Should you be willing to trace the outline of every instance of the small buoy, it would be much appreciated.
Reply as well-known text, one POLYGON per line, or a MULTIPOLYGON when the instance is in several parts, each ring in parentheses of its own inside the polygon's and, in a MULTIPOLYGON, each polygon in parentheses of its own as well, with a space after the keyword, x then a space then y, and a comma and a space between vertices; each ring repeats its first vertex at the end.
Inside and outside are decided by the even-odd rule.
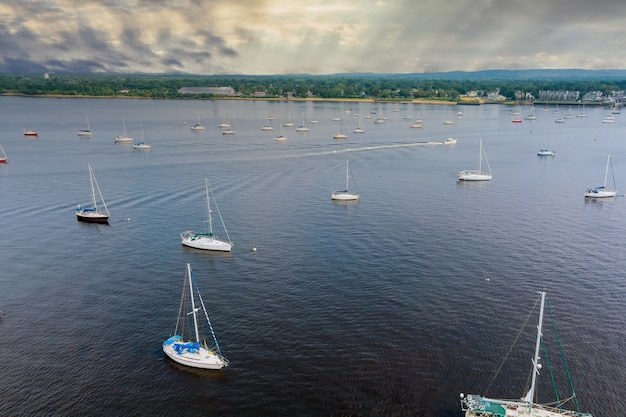
POLYGON ((252 250, 254 252, 256 252, 257 248, 256 250, 256 247, 253 247, 252 250))

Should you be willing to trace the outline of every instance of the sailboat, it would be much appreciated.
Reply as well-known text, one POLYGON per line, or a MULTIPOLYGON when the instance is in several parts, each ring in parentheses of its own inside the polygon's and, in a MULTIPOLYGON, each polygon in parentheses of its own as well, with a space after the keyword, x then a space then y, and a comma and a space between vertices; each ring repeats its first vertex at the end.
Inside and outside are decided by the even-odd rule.
POLYGON ((8 158, 6 154, 1 145, 0 146, 0 151, 2 155, 0 157, 0 163, 5 164, 3 163, 8 163, 8 158))
POLYGON ((584 195, 587 198, 600 198, 615 197, 617 194, 615 183, 615 178, 611 162, 611 157, 609 153, 607 160, 607 163, 605 171, 604 184, 600 186, 592 188, 593 187, 588 187, 584 195), (613 191, 606 188, 607 181, 609 169, 610 166, 612 175, 613 183, 613 191))
POLYGON ((150 144, 146 142, 146 140, 144 132, 143 124, 141 124, 142 141, 133 144, 133 148, 135 149, 142 150, 147 150, 151 149, 151 145, 150 144))
POLYGON ((125 143, 132 143, 133 139, 129 132, 128 132, 124 117, 122 116, 123 133, 115 136, 114 138, 114 142, 125 143))
POLYGON ((283 126, 281 123, 280 128, 280 133, 277 137, 276 135, 273 140, 277 142, 283 142, 287 141, 287 137, 284 134, 283 126))
POLYGON ((537 120, 534 103, 533 103, 530 108, 530 111, 525 117, 526 120, 537 120))
POLYGON ((289 107, 288 112, 288 119, 284 124, 283 122, 283 126, 288 127, 293 127, 294 125, 294 124, 291 120, 291 112, 289 107))
POLYGON ((197 123, 196 123, 189 128, 193 131, 202 131, 206 129, 204 125, 201 123, 200 114, 198 111, 197 116, 197 123))
MULTIPOLYGON (((354 201, 359 199, 359 193, 351 193, 349 190, 349 181, 350 175, 349 162, 350 161, 346 160, 346 182, 344 190, 340 190, 333 192, 331 196, 331 200, 340 201, 354 201)), ((356 183, 353 178, 353 182, 356 190, 356 183)))
MULTIPOLYGON (((546 148, 542 149, 540 149, 537 153, 538 156, 555 156, 555 151, 553 150, 549 150, 546 145, 546 148)), ((546 144, 547 146, 547 143, 546 144)))
POLYGON ((585 102, 582 103, 582 108, 581 112, 577 113, 576 116, 578 118, 586 118, 587 116, 584 111, 585 102))
MULTIPOLYGON (((577 410, 579 406, 578 401, 573 389, 573 383, 569 380, 572 390, 572 396, 562 400, 557 396, 557 402, 549 405, 540 404, 535 402, 537 377, 540 373, 542 366, 540 362, 540 350, 543 345, 542 338, 543 318, 546 293, 540 291, 540 307, 534 356, 531 370, 532 374, 530 388, 525 396, 518 400, 493 399, 477 395, 468 395, 460 394, 461 408, 465 413, 465 417, 518 417, 522 416, 551 417, 592 417, 591 414, 567 410, 562 407, 566 401, 574 400, 577 410)), ((562 355, 563 363, 565 364, 564 356, 562 355)), ((550 365, 546 358, 546 364, 550 365)), ((552 371, 547 374, 552 375, 552 371)), ((567 374, 569 379, 569 371, 567 374)))
POLYGON ((464 170, 459 172, 458 176, 458 180, 467 181, 488 181, 492 179, 492 175, 490 166, 485 152, 483 146, 481 137, 480 141, 479 152, 479 165, 477 170, 464 170), (487 173, 482 171, 482 160, 485 159, 488 169, 487 173))
POLYGON ((364 125, 362 120, 359 115, 358 124, 358 125, 353 131, 353 133, 365 133, 364 125))
POLYGON ((226 114, 226 121, 224 122, 219 123, 218 126, 219 128, 224 129, 230 128, 231 126, 228 114, 226 114))
POLYGON ((346 133, 344 125, 343 120, 340 120, 340 131, 334 134, 333 133, 333 138, 336 139, 347 139, 347 133, 346 133))
POLYGON ((229 365, 229 361, 222 355, 202 297, 199 291, 189 263, 187 263, 179 312, 174 334, 163 342, 163 351, 169 358, 178 363, 189 367, 205 369, 221 369, 229 365), (204 313, 214 344, 214 348, 209 348, 206 341, 200 339, 198 314, 200 310, 204 313))
POLYGON ((269 113, 267 118, 268 122, 268 123, 261 128, 262 131, 273 131, 274 128, 273 127, 271 121, 273 118, 269 113))
POLYGON ((205 187, 207 207, 207 215, 208 229, 207 233, 197 233, 193 231, 187 231, 181 234, 182 245, 198 249, 229 252, 231 251, 233 245, 230 239, 217 205, 216 208, 225 233, 229 241, 223 241, 218 239, 213 230, 212 213, 209 196, 213 194, 210 191, 208 179, 205 176, 205 187))
POLYGON ((78 130, 77 135, 80 137, 92 137, 92 133, 90 129, 89 119, 88 118, 86 112, 85 115, 87 123, 87 128, 78 130))
POLYGON ((222 125, 227 125, 227 127, 226 128, 222 130, 222 134, 225 135, 232 135, 236 134, 236 132, 234 128, 234 126, 231 122, 229 117, 227 114, 227 122, 224 124, 219 124, 222 125))
POLYGON ((304 113, 302 113, 302 122, 295 130, 298 132, 309 132, 310 128, 305 125, 304 113))
POLYGON ((450 111, 448 119, 444 120, 443 124, 446 125, 453 125, 455 124, 452 112, 452 109, 450 109, 450 111))
POLYGON ((90 223, 100 223, 104 224, 108 223, 109 215, 108 209, 105 202, 97 182, 92 168, 90 164, 88 164, 90 177, 92 208, 84 208, 79 205, 76 209, 77 220, 90 223), (103 210, 102 210, 98 204, 100 200, 103 210))
POLYGON ((421 115, 421 112, 418 111, 418 113, 416 116, 416 118, 412 124, 411 122, 410 128, 421 128, 423 127, 423 123, 421 115))

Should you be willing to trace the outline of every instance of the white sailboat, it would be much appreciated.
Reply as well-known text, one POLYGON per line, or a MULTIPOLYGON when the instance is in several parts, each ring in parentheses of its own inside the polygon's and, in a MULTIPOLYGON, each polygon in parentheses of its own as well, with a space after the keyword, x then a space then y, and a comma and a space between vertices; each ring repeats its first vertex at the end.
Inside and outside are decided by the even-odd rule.
POLYGON ((588 187, 584 195, 587 198, 600 198, 615 197, 618 191, 616 190, 615 179, 611 162, 611 157, 609 153, 607 160, 607 164, 606 166, 605 173, 604 182, 602 186, 594 187, 588 187), (611 168, 612 177, 613 181, 613 190, 606 189, 609 167, 611 168))
POLYGON ((109 216, 109 212, 97 182, 92 168, 90 164, 88 164, 91 188, 91 197, 92 207, 88 208, 81 207, 79 204, 76 210, 77 221, 92 223, 100 223, 104 224, 108 223, 109 216), (101 208, 97 201, 100 201, 102 208, 101 208))
POLYGON ((280 125, 280 133, 277 137, 276 135, 273 140, 277 142, 283 142, 287 141, 287 137, 284 134, 283 125, 280 125))
POLYGON ((333 138, 336 139, 347 139, 347 135, 344 124, 342 118, 340 121, 340 131, 333 134, 333 138))
POLYGON ((90 125, 89 120, 86 113, 85 114, 85 115, 87 123, 87 128, 78 130, 77 135, 80 137, 87 137, 91 138, 92 136, 92 132, 90 128, 90 125))
POLYGON ((302 113, 302 121, 300 125, 295 129, 298 132, 309 132, 309 130, 310 130, 308 126, 306 126, 304 117, 304 113, 302 113))
POLYGON ((222 355, 220 348, 208 315, 204 301, 198 289, 197 283, 193 277, 190 264, 187 263, 182 296, 174 335, 164 341, 162 347, 164 353, 171 359, 179 364, 195 368, 220 370, 229 365, 229 361, 222 355), (205 340, 201 340, 200 336, 198 314, 200 310, 204 313, 208 328, 213 338, 214 347, 210 348, 205 340))
MULTIPOLYGON (((333 192, 331 196, 331 200, 340 201, 353 201, 358 200, 359 196, 358 192, 353 193, 349 191, 349 183, 350 175, 349 162, 350 161, 346 160, 346 181, 344 190, 340 190, 333 192)), ((353 178, 353 182, 356 191, 356 183, 353 178)))
POLYGON ((421 128, 423 127, 423 123, 420 110, 416 115, 416 117, 413 123, 410 124, 410 128, 421 128))
POLYGON ((218 123, 218 127, 222 129, 227 129, 231 127, 231 126, 228 114, 226 114, 226 121, 218 123))
POLYGON ((293 127, 295 125, 291 120, 291 112, 289 107, 288 110, 288 119, 284 124, 283 122, 283 126, 288 127, 293 127))
POLYGON ((223 125, 227 125, 227 127, 222 130, 222 134, 225 135, 232 135, 236 134, 236 131, 228 115, 227 116, 227 122, 223 125))
POLYGON ((261 128, 262 131, 273 131, 274 129, 271 122, 273 119, 269 113, 267 119, 268 123, 261 128))
POLYGON ((198 111, 197 116, 197 123, 196 123, 189 128, 193 131, 202 131, 206 129, 206 128, 201 121, 200 114, 198 111))
POLYGON ((122 120, 123 132, 122 134, 119 134, 114 137, 114 142, 123 143, 132 143, 134 139, 132 137, 129 131, 128 130, 126 125, 124 116, 122 116, 122 120))
POLYGON ((483 146, 481 137, 480 141, 479 152, 479 165, 477 170, 463 170, 458 173, 458 180, 467 181, 488 181, 492 179, 492 174, 490 166, 485 152, 483 146), (484 172, 482 169, 482 164, 483 158, 487 165, 488 171, 484 172))
POLYGON ((557 397, 557 401, 547 405, 535 402, 537 377, 542 369, 540 350, 542 346, 542 334, 545 299, 546 293, 540 291, 540 307, 534 356, 532 363, 530 388, 525 396, 518 400, 493 399, 477 395, 468 395, 460 394, 461 408, 465 413, 465 417, 519 417, 523 416, 532 417, 592 417, 591 414, 563 409, 564 402, 573 401, 577 409, 579 405, 570 379, 570 385, 572 389, 572 396, 561 400, 557 397))
POLYGON ((194 231, 187 231, 181 234, 182 245, 193 248, 206 250, 230 252, 233 245, 229 237, 219 209, 215 203, 216 209, 228 241, 223 241, 218 239, 213 230, 212 216, 212 212, 210 204, 210 195, 212 195, 209 186, 208 178, 205 177, 205 187, 207 207, 207 217, 208 229, 207 233, 197 233, 194 231))
POLYGON ((443 124, 446 125, 454 125, 455 123, 454 118, 452 113, 452 109, 450 109, 450 111, 448 119, 444 120, 443 124))
POLYGON ((143 150, 147 150, 151 149, 151 145, 148 142, 145 135, 144 130, 143 124, 141 124, 141 132, 142 138, 140 142, 137 142, 133 144, 133 149, 143 150))
POLYGON ((549 138, 546 141, 546 148, 542 149, 540 149, 537 153, 538 156, 555 156, 555 151, 553 150, 548 149, 548 146, 547 146, 549 138))
POLYGON ((357 127, 353 130, 353 133, 365 133, 364 125, 362 120, 359 115, 358 123, 357 127))

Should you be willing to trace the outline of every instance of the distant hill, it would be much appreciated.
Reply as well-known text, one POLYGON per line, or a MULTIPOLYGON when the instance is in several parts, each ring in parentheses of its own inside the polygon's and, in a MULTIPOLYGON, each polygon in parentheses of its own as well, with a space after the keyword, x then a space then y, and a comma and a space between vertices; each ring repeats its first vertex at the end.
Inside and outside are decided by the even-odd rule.
POLYGON ((376 78, 382 77, 392 79, 428 79, 451 80, 482 80, 486 79, 499 80, 527 80, 532 79, 555 80, 591 80, 626 79, 626 70, 594 70, 572 69, 531 69, 527 70, 490 70, 471 72, 460 71, 433 73, 414 73, 398 74, 390 73, 386 74, 382 73, 348 73, 328 75, 325 77, 353 77, 376 78))

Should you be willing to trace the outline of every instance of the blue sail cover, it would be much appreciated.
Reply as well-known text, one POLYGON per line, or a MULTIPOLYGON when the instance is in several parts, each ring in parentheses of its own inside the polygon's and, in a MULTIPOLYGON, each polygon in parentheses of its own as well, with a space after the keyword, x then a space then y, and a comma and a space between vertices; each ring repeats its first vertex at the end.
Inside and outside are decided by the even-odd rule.
POLYGON ((197 342, 189 342, 185 343, 176 343, 174 344, 174 348, 177 352, 178 354, 182 354, 187 352, 192 353, 196 353, 198 352, 200 348, 200 344, 197 342))

